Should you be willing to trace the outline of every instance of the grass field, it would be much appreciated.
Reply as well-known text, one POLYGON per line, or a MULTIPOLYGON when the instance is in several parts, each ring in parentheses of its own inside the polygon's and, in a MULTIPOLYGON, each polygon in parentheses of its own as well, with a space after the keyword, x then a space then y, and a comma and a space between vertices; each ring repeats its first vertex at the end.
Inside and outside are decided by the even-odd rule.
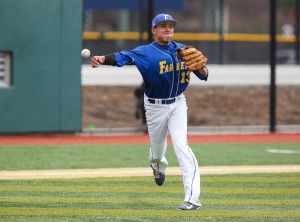
MULTIPOLYGON (((103 144, 99 145, 38 145, 0 146, 0 170, 33 170, 56 169, 85 169, 135 167, 145 167, 149 166, 148 155, 149 157, 149 145, 145 144, 120 144, 116 145, 110 144, 103 144)), ((198 159, 199 166, 224 166, 247 165, 273 165, 296 164, 300 164, 300 143, 259 143, 255 144, 189 144, 198 159), (287 153, 276 153, 268 152, 268 150, 287 150, 287 153), (289 153, 289 149, 294 152, 289 153)), ((170 166, 178 166, 178 164, 172 145, 168 145, 166 156, 170 166)))
MULTIPOLYGON (((203 205, 202 210, 184 212, 175 210, 176 206, 182 203, 184 195, 181 176, 167 176, 165 184, 161 187, 156 186, 152 176, 138 177, 105 177, 65 179, 54 179, 0 180, 0 221, 226 221, 300 221, 300 173, 273 173, 206 175, 201 175, 201 201, 203 205)), ((11 170, 84 169, 135 167, 149 167, 148 159, 149 145, 28 145, 20 146, 0 146, 0 171, 11 170)), ((300 165, 300 143, 258 143, 256 144, 190 144, 198 160, 200 166, 269 165, 300 165)), ((170 144, 166 156, 171 166, 178 166, 177 160, 170 144)))

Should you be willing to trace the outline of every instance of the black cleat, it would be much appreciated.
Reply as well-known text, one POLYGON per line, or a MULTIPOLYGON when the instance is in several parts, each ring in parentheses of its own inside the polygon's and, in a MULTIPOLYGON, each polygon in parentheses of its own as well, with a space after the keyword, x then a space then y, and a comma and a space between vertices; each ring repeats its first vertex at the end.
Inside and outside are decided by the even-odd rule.
POLYGON ((165 174, 162 172, 160 172, 156 171, 153 167, 152 170, 153 168, 153 173, 155 181, 158 186, 162 186, 165 180, 165 174))

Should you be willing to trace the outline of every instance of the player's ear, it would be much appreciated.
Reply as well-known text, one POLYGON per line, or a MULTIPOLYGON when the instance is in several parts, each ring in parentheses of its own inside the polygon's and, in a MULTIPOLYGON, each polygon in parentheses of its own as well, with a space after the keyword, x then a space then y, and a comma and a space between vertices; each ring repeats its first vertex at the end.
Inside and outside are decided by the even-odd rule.
POLYGON ((152 28, 151 31, 152 29, 152 34, 156 34, 156 28, 152 28))

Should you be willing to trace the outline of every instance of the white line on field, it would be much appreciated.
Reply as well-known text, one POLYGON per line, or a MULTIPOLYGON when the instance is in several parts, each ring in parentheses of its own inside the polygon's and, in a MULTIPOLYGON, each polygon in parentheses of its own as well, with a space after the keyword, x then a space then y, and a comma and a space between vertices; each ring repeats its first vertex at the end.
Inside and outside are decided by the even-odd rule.
POLYGON ((272 149, 268 149, 267 152, 274 153, 287 154, 291 154, 298 153, 299 155, 300 151, 296 150, 284 150, 272 149))

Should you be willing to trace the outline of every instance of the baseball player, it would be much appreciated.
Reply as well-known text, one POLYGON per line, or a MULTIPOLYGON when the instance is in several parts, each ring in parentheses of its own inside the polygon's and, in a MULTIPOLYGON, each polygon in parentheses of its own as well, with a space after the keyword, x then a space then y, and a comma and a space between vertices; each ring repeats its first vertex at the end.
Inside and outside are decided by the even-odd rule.
POLYGON ((177 207, 178 210, 197 210, 202 206, 199 201, 200 191, 200 175, 197 160, 191 149, 188 145, 187 136, 187 108, 185 95, 183 93, 187 87, 190 81, 190 75, 192 71, 199 79, 206 81, 208 76, 208 71, 206 67, 207 59, 202 53, 194 48, 172 41, 172 39, 177 22, 170 14, 159 14, 152 20, 152 33, 155 41, 148 45, 140 46, 132 50, 127 50, 104 56, 94 56, 91 60, 92 67, 97 67, 101 64, 121 67, 127 64, 131 64, 136 65, 143 78, 145 87, 144 100, 148 130, 150 141, 150 151, 149 158, 156 184, 160 186, 163 185, 168 164, 165 154, 167 147, 167 134, 170 133, 175 152, 182 172, 185 195, 183 204, 177 207))

